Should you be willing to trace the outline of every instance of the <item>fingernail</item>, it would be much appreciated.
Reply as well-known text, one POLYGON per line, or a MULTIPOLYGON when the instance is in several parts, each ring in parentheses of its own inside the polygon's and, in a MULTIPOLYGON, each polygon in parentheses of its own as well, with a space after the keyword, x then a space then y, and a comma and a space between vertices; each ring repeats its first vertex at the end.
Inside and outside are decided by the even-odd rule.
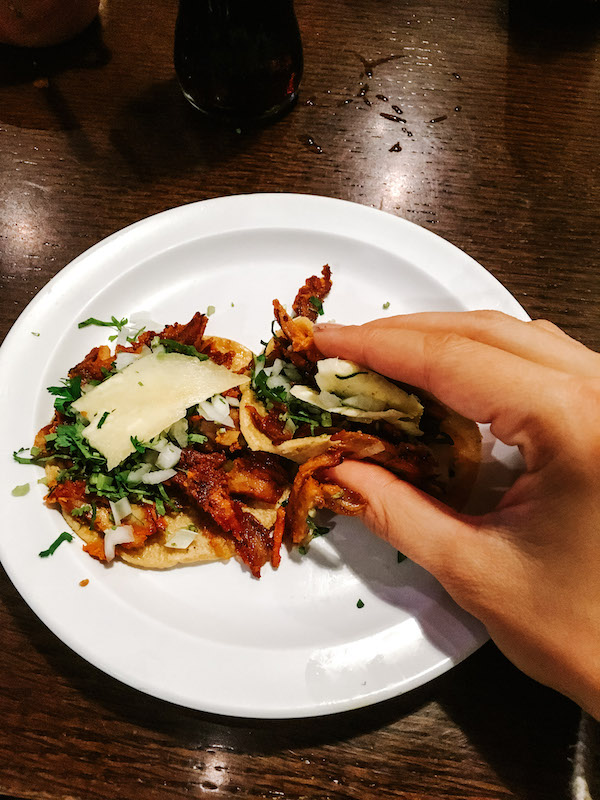
POLYGON ((322 332, 336 328, 344 327, 342 324, 333 322, 328 322, 324 323, 318 323, 314 325, 313 330, 315 332, 322 332))

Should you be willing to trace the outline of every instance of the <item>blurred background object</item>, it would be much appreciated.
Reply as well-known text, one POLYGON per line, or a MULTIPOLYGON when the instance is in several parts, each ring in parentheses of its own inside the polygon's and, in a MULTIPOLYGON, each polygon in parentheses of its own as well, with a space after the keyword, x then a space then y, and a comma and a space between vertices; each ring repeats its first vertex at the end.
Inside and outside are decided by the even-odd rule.
POLYGON ((82 31, 91 23, 98 13, 99 0, 0 0, 0 42, 23 47, 43 47, 58 44, 68 40, 82 31))
POLYGON ((236 123, 266 120, 280 115, 291 108, 295 102, 303 69, 302 43, 292 0, 258 0, 252 3, 247 0, 180 0, 175 37, 175 68, 184 95, 192 105, 203 113, 236 123))

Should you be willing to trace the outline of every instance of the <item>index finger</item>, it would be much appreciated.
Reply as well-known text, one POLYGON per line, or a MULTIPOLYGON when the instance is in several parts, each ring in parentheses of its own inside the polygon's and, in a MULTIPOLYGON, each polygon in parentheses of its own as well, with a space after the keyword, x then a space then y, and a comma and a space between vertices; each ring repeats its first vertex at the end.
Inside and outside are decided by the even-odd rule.
POLYGON ((600 355, 570 337, 559 328, 546 320, 524 321, 498 311, 480 310, 463 312, 427 312, 382 318, 368 324, 393 330, 403 328, 442 333, 457 333, 474 340, 512 353, 530 361, 575 375, 586 377, 593 373, 600 373, 600 355))
POLYGON ((523 446, 526 459, 531 443, 546 439, 557 423, 557 418, 564 419, 555 403, 568 403, 564 377, 562 373, 487 344, 481 343, 455 333, 382 328, 369 323, 361 326, 315 326, 315 342, 320 351, 326 356, 350 359, 391 378, 424 389, 462 415, 478 422, 491 423, 493 434, 506 443, 523 446), (547 402, 551 393, 553 402, 547 402))

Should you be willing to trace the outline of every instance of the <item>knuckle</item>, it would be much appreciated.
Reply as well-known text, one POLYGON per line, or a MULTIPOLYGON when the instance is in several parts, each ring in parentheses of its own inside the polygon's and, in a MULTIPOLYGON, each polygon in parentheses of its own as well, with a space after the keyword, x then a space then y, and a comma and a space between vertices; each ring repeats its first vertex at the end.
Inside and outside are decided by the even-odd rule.
POLYGON ((471 319, 479 323, 484 324, 487 326, 494 325, 494 326, 504 324, 511 318, 501 311, 490 309, 485 310, 478 310, 466 312, 471 319))
POLYGON ((550 321, 546 319, 537 319, 531 321, 528 325, 535 327, 537 329, 564 336, 567 335, 559 327, 550 321))

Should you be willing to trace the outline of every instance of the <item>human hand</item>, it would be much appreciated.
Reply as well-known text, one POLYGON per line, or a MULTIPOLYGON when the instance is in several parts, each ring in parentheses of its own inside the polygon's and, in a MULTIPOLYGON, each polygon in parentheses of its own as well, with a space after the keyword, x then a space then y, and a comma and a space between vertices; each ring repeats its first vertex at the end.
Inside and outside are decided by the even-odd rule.
POLYGON ((480 423, 491 423, 491 432, 506 444, 519 446, 526 468, 493 511, 477 517, 457 513, 378 466, 349 460, 329 472, 336 481, 368 498, 364 519, 367 526, 433 574, 458 604, 485 623, 491 637, 510 660, 530 676, 572 698, 596 718, 600 718, 600 357, 546 321, 523 322, 498 312, 478 311, 462 313, 425 313, 388 318, 358 326, 315 325, 315 342, 323 355, 350 359, 392 378, 425 389, 458 412, 480 423))

